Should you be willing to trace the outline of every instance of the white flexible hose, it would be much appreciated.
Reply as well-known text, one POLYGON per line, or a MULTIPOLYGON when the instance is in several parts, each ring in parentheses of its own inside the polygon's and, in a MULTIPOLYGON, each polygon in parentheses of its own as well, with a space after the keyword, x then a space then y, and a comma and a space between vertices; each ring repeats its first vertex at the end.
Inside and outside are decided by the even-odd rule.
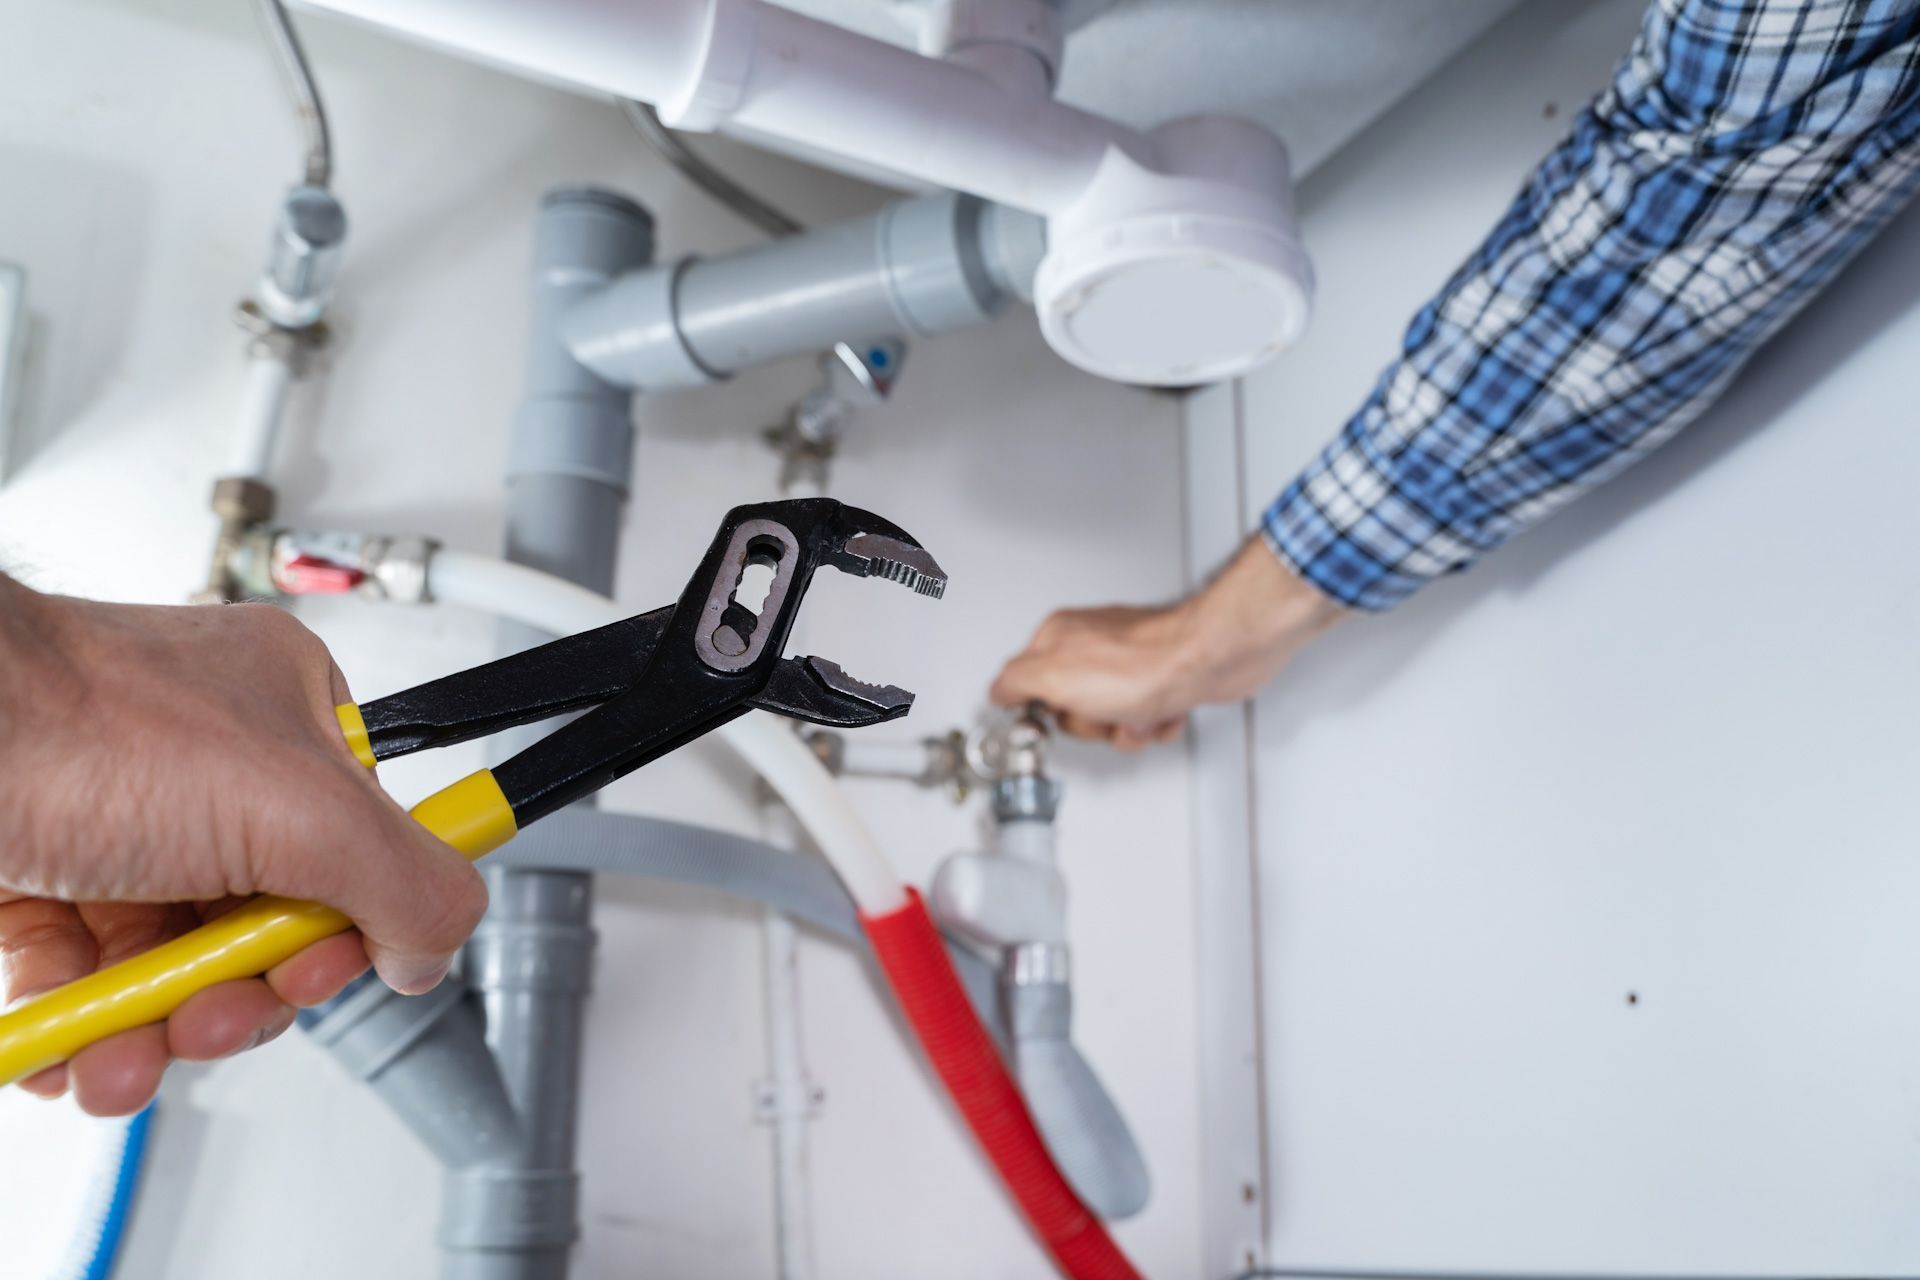
POLYGON ((269 354, 250 357, 229 467, 222 475, 260 478, 266 474, 280 430, 293 377, 293 371, 288 361, 269 354))
MULTIPOLYGON (((906 888, 857 812, 821 761, 771 714, 755 711, 720 728, 719 735, 789 806, 842 879, 861 914, 872 916, 895 911, 907 901, 906 888)), ((585 588, 531 568, 484 556, 442 549, 428 561, 428 590, 431 599, 481 610, 563 636, 605 625, 629 616, 618 604, 585 588)))
POLYGON ((931 762, 929 745, 919 741, 871 741, 849 738, 842 745, 841 769, 845 775, 917 780, 927 775, 931 762))
POLYGON ((428 561, 427 588, 429 599, 487 612, 560 635, 568 635, 610 624, 627 616, 614 602, 587 588, 536 569, 488 556, 443 549, 435 551, 428 561))
POLYGON ((839 875, 863 916, 880 916, 897 910, 907 903, 906 888, 855 809, 820 760, 772 715, 755 711, 719 730, 722 737, 775 791, 792 810, 839 875))

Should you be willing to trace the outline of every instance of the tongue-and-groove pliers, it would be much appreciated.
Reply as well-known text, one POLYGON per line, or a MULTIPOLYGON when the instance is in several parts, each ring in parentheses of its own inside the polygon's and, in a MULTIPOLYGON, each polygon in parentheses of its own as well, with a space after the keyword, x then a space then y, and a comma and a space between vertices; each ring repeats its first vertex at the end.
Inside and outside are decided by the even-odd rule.
MULTIPOLYGON (((364 704, 335 709, 349 745, 364 765, 591 708, 498 766, 471 774, 414 806, 413 817, 472 859, 497 849, 523 827, 755 708, 811 722, 851 729, 906 715, 913 697, 899 687, 861 683, 823 657, 784 657, 783 650, 815 570, 826 565, 854 575, 883 577, 937 599, 947 576, 911 535, 874 514, 824 498, 744 505, 729 512, 676 603, 557 641, 364 704), (738 598, 743 574, 753 564, 771 569, 771 583, 758 606, 738 598)), ((165 1018, 192 994, 218 982, 257 975, 351 923, 332 907, 269 896, 254 900, 174 940, 28 1001, 0 1016, 0 1085, 21 1079, 106 1036, 165 1018)))

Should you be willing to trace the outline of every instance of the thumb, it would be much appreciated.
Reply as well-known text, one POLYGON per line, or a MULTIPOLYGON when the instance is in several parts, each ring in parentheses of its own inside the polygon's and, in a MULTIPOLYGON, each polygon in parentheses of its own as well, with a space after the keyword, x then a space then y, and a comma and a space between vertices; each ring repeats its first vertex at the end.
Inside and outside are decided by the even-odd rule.
POLYGON ((342 766, 334 815, 327 823, 330 835, 325 855, 289 860, 303 867, 298 885, 269 887, 327 903, 346 914, 363 934, 368 957, 383 981, 401 994, 421 994, 437 985, 484 914, 488 898, 484 880, 466 857, 415 821, 356 764, 342 766))
POLYGON ((316 709, 324 737, 359 799, 358 836, 342 842, 353 851, 344 858, 339 892, 327 902, 351 917, 363 936, 367 954, 379 977, 398 993, 417 996, 433 989, 448 974, 459 950, 477 926, 489 903, 485 881, 466 856, 427 830, 385 792, 371 770, 362 767, 334 732, 334 706, 354 701, 343 672, 328 659, 329 701, 316 709))
POLYGON ((1057 660, 1030 650, 1010 660, 1001 671, 988 692, 991 704, 1003 707, 1018 707, 1036 701, 1055 706, 1060 693, 1057 676, 1060 666, 1057 660))

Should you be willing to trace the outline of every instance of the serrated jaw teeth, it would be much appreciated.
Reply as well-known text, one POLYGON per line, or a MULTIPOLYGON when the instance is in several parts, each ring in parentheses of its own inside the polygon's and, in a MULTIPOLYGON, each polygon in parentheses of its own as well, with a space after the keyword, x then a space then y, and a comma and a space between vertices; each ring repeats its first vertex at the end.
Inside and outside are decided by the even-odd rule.
POLYGON ((937 599, 943 595, 946 584, 943 580, 931 577, 908 565, 896 561, 881 559, 871 562, 874 575, 905 585, 920 594, 937 599))
POLYGON ((924 549, 881 534, 858 534, 848 541, 845 551, 866 561, 868 574, 906 586, 922 595, 937 599, 943 596, 948 576, 924 549))
POLYGON ((891 710, 911 706, 914 694, 896 686, 870 683, 849 675, 839 664, 825 658, 809 657, 806 662, 818 679, 829 688, 883 710, 891 710))

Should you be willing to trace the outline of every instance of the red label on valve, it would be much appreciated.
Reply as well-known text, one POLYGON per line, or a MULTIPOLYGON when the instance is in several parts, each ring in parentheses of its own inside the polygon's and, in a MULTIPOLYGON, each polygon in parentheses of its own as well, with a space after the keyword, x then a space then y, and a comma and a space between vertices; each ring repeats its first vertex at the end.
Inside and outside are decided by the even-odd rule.
POLYGON ((297 555, 286 560, 275 575, 277 585, 288 594, 342 594, 354 590, 367 576, 363 571, 308 555, 297 555))

